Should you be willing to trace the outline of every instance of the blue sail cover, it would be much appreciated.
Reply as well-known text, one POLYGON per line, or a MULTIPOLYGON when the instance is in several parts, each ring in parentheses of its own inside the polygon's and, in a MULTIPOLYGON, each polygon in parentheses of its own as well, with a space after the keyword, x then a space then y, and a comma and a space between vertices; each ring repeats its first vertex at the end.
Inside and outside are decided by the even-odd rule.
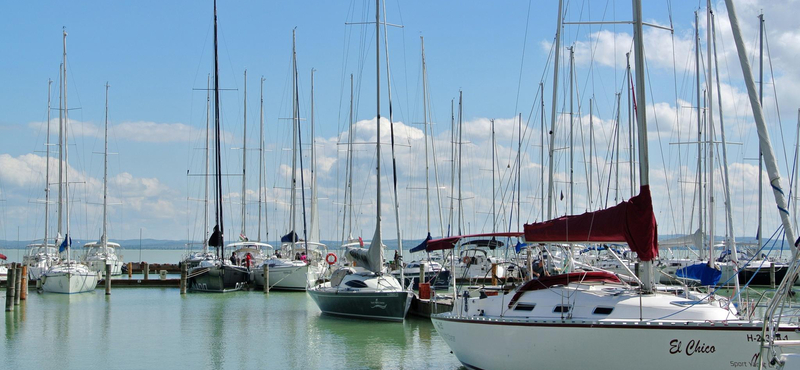
POLYGON ((707 262, 693 265, 678 269, 675 276, 679 277, 699 280, 701 285, 706 286, 713 286, 717 285, 722 275, 720 270, 708 266, 707 262))
POLYGON ((295 243, 299 241, 299 239, 297 235, 294 231, 292 231, 287 234, 281 237, 281 242, 284 243, 290 243, 295 242, 295 243))
POLYGON ((61 244, 59 248, 59 252, 64 252, 68 247, 69 249, 72 243, 71 238, 69 235, 66 235, 66 236, 61 244))
POLYGON ((432 240, 432 237, 430 233, 428 233, 426 239, 422 241, 422 243, 415 247, 410 250, 411 253, 422 251, 426 250, 428 242, 428 241, 432 240))

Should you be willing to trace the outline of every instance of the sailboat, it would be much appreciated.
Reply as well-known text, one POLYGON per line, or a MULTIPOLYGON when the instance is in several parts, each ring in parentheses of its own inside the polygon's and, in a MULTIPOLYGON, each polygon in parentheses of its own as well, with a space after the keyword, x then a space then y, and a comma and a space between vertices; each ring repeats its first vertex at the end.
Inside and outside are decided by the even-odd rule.
POLYGON ((330 281, 315 286, 307 291, 323 313, 333 315, 369 319, 393 321, 403 321, 410 306, 413 293, 403 287, 399 280, 388 274, 383 264, 384 258, 384 246, 382 241, 381 216, 381 147, 380 72, 380 1, 376 0, 376 61, 377 87, 376 91, 377 109, 376 123, 377 127, 376 206, 376 223, 374 236, 367 251, 361 248, 348 248, 344 257, 356 263, 356 267, 342 267, 332 273, 330 281))
POLYGON ((60 263, 60 257, 55 244, 49 242, 48 234, 49 230, 50 181, 49 174, 50 150, 50 119, 51 103, 50 98, 51 92, 52 80, 48 80, 47 132, 46 137, 45 191, 45 207, 44 236, 41 243, 33 243, 26 246, 26 252, 23 258, 23 263, 27 268, 29 280, 39 280, 43 273, 55 264, 60 263))
MULTIPOLYGON (((636 86, 638 138, 640 149, 640 194, 613 207, 576 216, 567 216, 524 226, 524 237, 527 242, 626 242, 642 261, 638 288, 625 284, 616 275, 606 272, 572 272, 531 280, 508 293, 486 298, 462 296, 456 300, 453 312, 432 315, 433 324, 459 360, 469 368, 528 369, 532 367, 547 369, 572 369, 586 367, 624 369, 674 369, 678 368, 721 369, 739 366, 755 367, 782 365, 787 353, 796 353, 800 337, 795 326, 775 319, 781 300, 788 295, 787 279, 782 282, 762 321, 741 316, 730 300, 710 295, 691 295, 684 297, 657 292, 654 288, 653 260, 658 255, 656 221, 651 199, 648 162, 644 59, 641 0, 633 0, 633 13, 636 86)), ((795 238, 780 183, 780 177, 760 108, 753 106, 758 131, 780 215, 789 241, 795 238)), ((731 0, 727 0, 727 6, 752 105, 755 96, 748 62, 731 0)), ((797 276, 798 266, 795 260, 791 276, 797 276)), ((560 32, 562 8, 560 0, 558 27, 560 32)))
POLYGON ((118 243, 108 242, 107 233, 107 204, 108 186, 107 182, 108 176, 108 91, 109 85, 106 83, 106 103, 105 118, 104 141, 104 166, 103 189, 103 225, 101 239, 99 242, 94 242, 85 244, 86 253, 84 254, 83 261, 88 265, 90 270, 99 273, 101 276, 105 274, 106 269, 106 265, 111 265, 111 276, 121 275, 123 262, 122 256, 117 254, 120 247, 118 243))
POLYGON ((193 291, 210 292, 227 292, 239 290, 246 286, 251 279, 251 271, 245 267, 235 265, 224 259, 224 225, 223 218, 221 152, 221 136, 219 102, 219 77, 218 52, 217 6, 214 0, 214 80, 215 148, 215 166, 216 198, 215 210, 217 222, 208 241, 208 246, 218 247, 218 252, 215 258, 201 260, 196 267, 192 267, 188 272, 188 284, 193 291))
POLYGON ((297 178, 296 173, 298 145, 300 139, 299 124, 299 98, 297 81, 296 40, 296 33, 293 29, 293 48, 292 52, 293 76, 293 137, 290 213, 290 232, 281 238, 281 254, 275 255, 256 268, 257 272, 254 277, 255 285, 263 286, 266 282, 263 271, 263 264, 268 265, 269 269, 268 281, 270 289, 293 291, 305 291, 309 285, 314 285, 321 271, 321 263, 325 246, 320 243, 300 239, 295 231, 297 209, 296 205, 297 195, 297 178))
MULTIPOLYGON (((65 235, 59 247, 59 253, 66 252, 66 258, 48 269, 42 276, 42 289, 46 292, 70 294, 95 291, 99 277, 97 273, 91 270, 84 264, 71 259, 71 250, 72 240, 70 232, 70 213, 68 167, 63 171, 63 178, 59 179, 60 186, 63 187, 63 211, 65 222, 65 235)), ((68 155, 67 134, 68 124, 66 62, 66 40, 67 34, 64 29, 63 34, 62 92, 63 114, 62 112, 63 121, 60 128, 60 147, 63 154, 64 164, 68 165, 68 155)))

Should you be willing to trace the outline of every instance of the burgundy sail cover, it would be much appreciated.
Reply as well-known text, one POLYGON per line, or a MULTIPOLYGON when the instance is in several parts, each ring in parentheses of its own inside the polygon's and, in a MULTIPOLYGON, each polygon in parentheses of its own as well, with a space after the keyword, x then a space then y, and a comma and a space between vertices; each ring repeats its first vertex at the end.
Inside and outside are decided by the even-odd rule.
POLYGON ((593 212, 589 212, 579 215, 567 216, 544 222, 524 225, 525 237, 526 242, 626 242, 632 251, 636 252, 642 261, 649 261, 658 256, 657 239, 657 226, 653 210, 649 185, 640 186, 640 193, 636 196, 613 207, 593 212))

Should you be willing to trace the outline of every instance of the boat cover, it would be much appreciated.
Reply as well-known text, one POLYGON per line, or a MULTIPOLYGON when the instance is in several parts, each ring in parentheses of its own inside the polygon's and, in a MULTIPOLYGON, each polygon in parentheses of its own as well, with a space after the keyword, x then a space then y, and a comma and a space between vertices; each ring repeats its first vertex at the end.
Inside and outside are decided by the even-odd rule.
POLYGON ((645 185, 640 187, 640 193, 629 200, 609 208, 593 212, 589 212, 579 215, 564 216, 553 220, 543 222, 524 225, 525 237, 526 242, 626 242, 642 261, 649 261, 658 256, 657 241, 657 227, 649 186, 645 185))
POLYGON ((717 285, 722 275, 721 270, 711 267, 709 267, 707 263, 698 263, 698 264, 687 266, 677 270, 676 272, 676 276, 682 278, 688 278, 690 279, 699 280, 701 285, 706 286, 713 286, 717 285))
POLYGON ((411 253, 418 252, 426 250, 426 249, 428 242, 432 240, 432 235, 431 237, 430 231, 427 235, 426 239, 422 241, 419 245, 415 247, 410 250, 411 253))

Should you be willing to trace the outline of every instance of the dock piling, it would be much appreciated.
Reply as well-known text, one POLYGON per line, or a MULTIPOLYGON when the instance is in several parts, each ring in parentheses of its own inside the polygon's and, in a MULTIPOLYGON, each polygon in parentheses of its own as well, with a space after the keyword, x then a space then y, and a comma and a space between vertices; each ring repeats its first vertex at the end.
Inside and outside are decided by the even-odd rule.
POLYGON ((15 289, 14 302, 15 305, 19 305, 20 303, 21 285, 21 269, 21 264, 19 263, 15 263, 14 266, 15 274, 14 285, 15 289))
POLYGON ((128 262, 127 268, 128 274, 128 278, 131 279, 132 277, 132 262, 128 262))
POLYGON ((776 285, 776 270, 775 265, 774 263, 770 263, 769 273, 770 275, 770 284, 772 289, 775 289, 776 285))
POLYGON ((28 284, 27 266, 23 264, 21 271, 22 276, 21 285, 20 299, 23 300, 27 300, 28 284))
POLYGON ((105 295, 110 295, 111 293, 111 285, 112 265, 110 264, 106 264, 105 267, 105 295))
POLYGON ((186 294, 187 290, 188 265, 185 262, 181 264, 180 286, 180 294, 186 294))
POLYGON ((13 268, 14 264, 12 264, 12 268, 9 268, 7 276, 6 292, 5 311, 10 313, 13 309, 14 304, 15 284, 13 283, 15 279, 15 269, 13 268))
POLYGON ((149 278, 149 263, 145 262, 143 262, 141 267, 144 276, 144 280, 148 280, 149 278))
POLYGON ((497 272, 497 263, 492 263, 491 268, 491 282, 493 286, 494 286, 498 285, 497 272))
POLYGON ((264 278, 264 293, 269 294, 269 264, 265 262, 263 270, 264 278))
MULTIPOLYGON (((425 274, 426 264, 424 263, 420 263, 420 269, 419 274, 418 285, 426 282, 425 278, 425 274)), ((411 279, 412 283, 412 287, 413 285, 413 278, 411 279)), ((403 268, 402 264, 399 268, 403 268)))

